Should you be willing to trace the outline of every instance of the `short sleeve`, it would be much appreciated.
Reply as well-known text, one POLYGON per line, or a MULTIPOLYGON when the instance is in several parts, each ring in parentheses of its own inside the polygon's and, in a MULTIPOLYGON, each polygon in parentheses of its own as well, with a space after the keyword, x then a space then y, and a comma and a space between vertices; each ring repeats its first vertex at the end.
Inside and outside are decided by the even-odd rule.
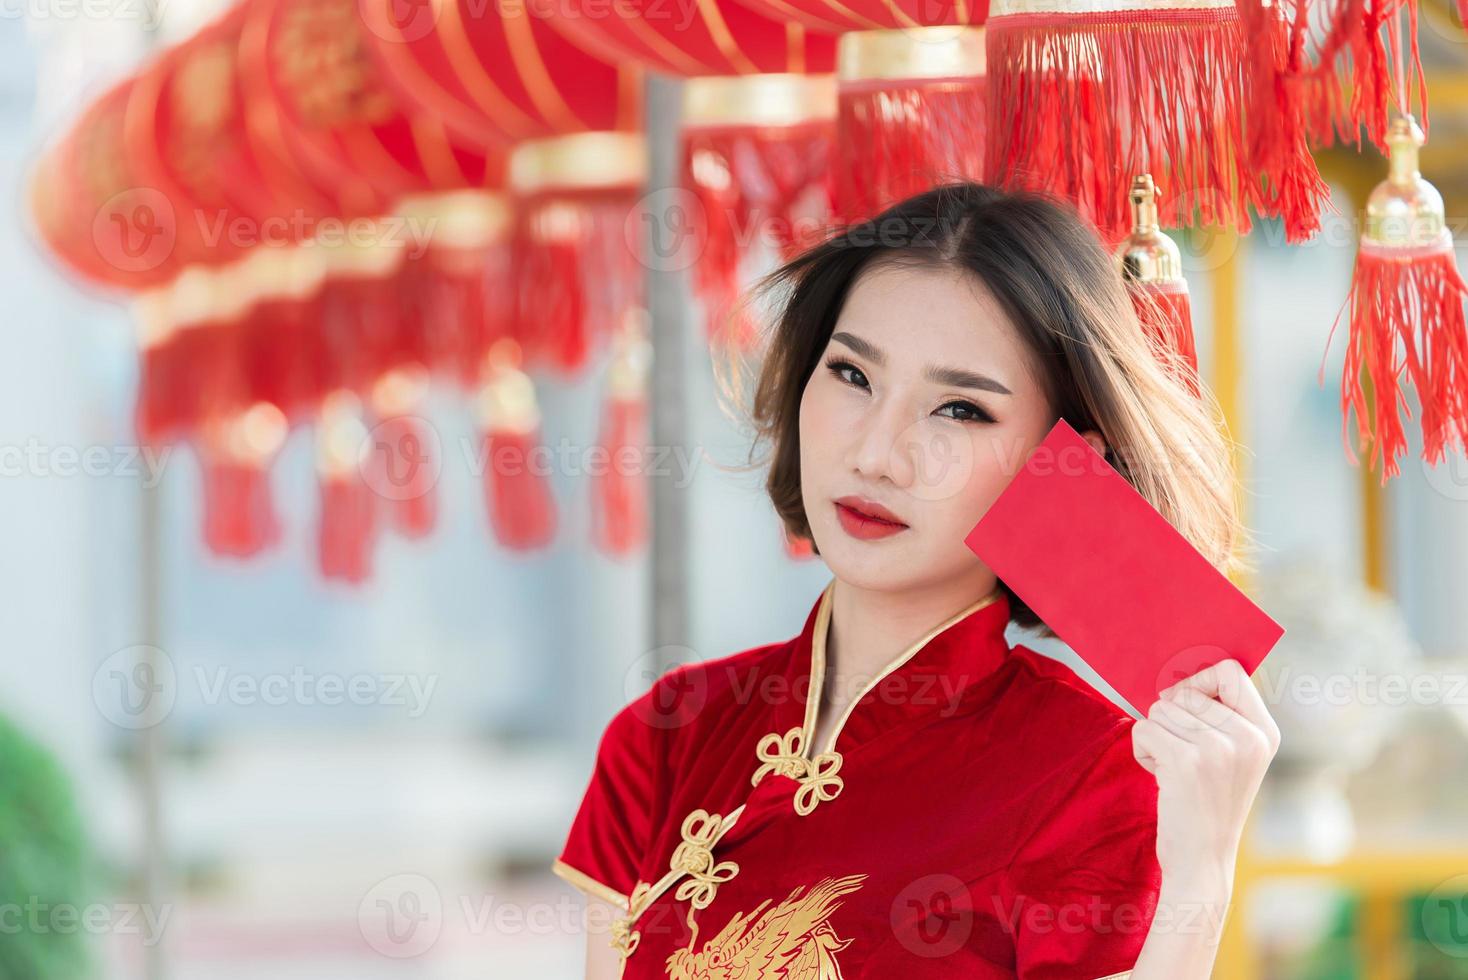
POLYGON ((1136 761, 1131 744, 1131 719, 1127 719, 1080 775, 1067 778, 1068 786, 1020 847, 1005 873, 1005 890, 1014 918, 1016 975, 1023 980, 1089 980, 1127 976, 1140 952, 1155 912, 1162 877, 1156 855, 1157 791, 1156 778, 1136 761))
POLYGON ((552 871, 583 892, 625 910, 638 878, 640 864, 650 845, 659 778, 664 766, 663 740, 667 727, 667 714, 658 712, 659 683, 645 694, 622 709, 613 717, 600 738, 591 778, 558 859, 553 862, 552 871))

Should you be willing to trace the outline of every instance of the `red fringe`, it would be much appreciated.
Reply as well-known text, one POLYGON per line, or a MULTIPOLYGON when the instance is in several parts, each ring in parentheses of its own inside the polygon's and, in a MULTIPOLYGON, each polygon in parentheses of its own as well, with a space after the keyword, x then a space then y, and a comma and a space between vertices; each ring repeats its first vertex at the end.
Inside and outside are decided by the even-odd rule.
POLYGON ((547 545, 553 538, 556 525, 555 505, 546 478, 533 469, 532 452, 538 444, 538 433, 502 429, 489 431, 485 437, 485 459, 484 488, 486 505, 493 531, 500 544, 512 550, 527 551, 547 545))
POLYGON ((628 556, 645 542, 648 532, 648 517, 646 477, 644 463, 646 400, 613 397, 609 400, 602 421, 602 432, 599 443, 606 453, 606 471, 593 474, 591 490, 593 539, 595 546, 605 553, 617 557, 628 556))
POLYGON ((249 558, 279 541, 281 529, 273 504, 268 467, 211 457, 201 450, 200 458, 203 475, 203 540, 210 552, 221 556, 249 558))
POLYGON ((320 514, 318 528, 318 568, 324 578, 341 580, 354 584, 364 582, 371 574, 376 528, 375 511, 378 498, 356 467, 352 467, 341 473, 323 477, 320 484, 320 514))
POLYGON ((570 377, 578 374, 624 312, 641 301, 643 268, 636 248, 641 228, 629 229, 629 219, 640 193, 636 187, 554 191, 527 196, 518 202, 513 240, 516 288, 514 335, 525 352, 528 365, 544 363, 570 377))
POLYGON ((1350 297, 1350 331, 1342 381, 1343 437, 1351 464, 1359 464, 1349 438, 1350 414, 1356 413, 1358 444, 1370 447, 1383 482, 1399 473, 1397 461, 1407 448, 1400 412, 1412 416, 1402 385, 1403 371, 1416 391, 1421 409, 1424 459, 1435 466, 1452 446, 1464 447, 1468 432, 1468 337, 1463 308, 1468 288, 1459 272, 1449 238, 1444 246, 1418 250, 1387 250, 1363 245, 1357 259, 1350 297), (1368 384, 1374 396, 1368 399, 1368 384))
POLYGON ((989 131, 987 174, 994 183, 1056 193, 1076 203, 1107 242, 1118 242, 1130 232, 1129 185, 1136 173, 1151 172, 1168 192, 1160 207, 1163 226, 1225 225, 1245 233, 1251 228, 1250 207, 1262 215, 1283 217, 1289 241, 1303 240, 1319 228, 1319 210, 1329 197, 1301 136, 1291 145, 1279 139, 1259 143, 1253 126, 1246 124, 1245 49, 1243 29, 1232 8, 1170 11, 1148 10, 1079 15, 1037 14, 993 16, 988 23, 989 131))
POLYGON ((687 218, 691 222, 694 290, 704 307, 708 340, 748 351, 756 341, 757 330, 752 320, 738 308, 741 290, 740 264, 761 245, 769 245, 782 261, 793 256, 830 224, 829 175, 835 124, 827 120, 783 127, 699 126, 686 128, 682 135, 682 187, 698 204, 687 218))
POLYGON ((888 80, 841 85, 838 94, 837 149, 834 171, 834 209, 841 220, 849 224, 867 219, 894 203, 947 181, 986 179, 986 149, 998 154, 988 136, 996 131, 987 110, 985 76, 940 79, 888 80))
POLYGON ((1403 6, 1407 9, 1410 44, 1403 75, 1416 80, 1419 99, 1419 121, 1425 133, 1428 129, 1425 81, 1417 39, 1417 0, 1283 0, 1262 8, 1259 0, 1241 0, 1240 10, 1247 23, 1267 24, 1282 17, 1284 21, 1285 50, 1273 68, 1256 57, 1251 70, 1282 75, 1282 90, 1277 92, 1288 117, 1297 111, 1313 145, 1353 144, 1359 151, 1363 126, 1367 139, 1386 153, 1385 138, 1391 107, 1405 101, 1405 93, 1397 93, 1393 78, 1395 52, 1382 28, 1399 18, 1403 6), (1312 38, 1324 31, 1318 43, 1312 38))
POLYGON ((510 252, 506 246, 472 249, 434 244, 425 255, 414 261, 427 361, 434 372, 464 387, 478 386, 484 357, 494 342, 510 335, 513 318, 510 252))
POLYGON ((151 441, 183 437, 198 428, 207 417, 232 415, 250 405, 240 382, 240 363, 237 355, 242 323, 211 321, 181 327, 161 342, 142 350, 134 421, 140 440, 151 441))
POLYGON ((436 485, 439 474, 438 461, 432 457, 436 439, 427 431, 428 423, 423 419, 408 414, 384 418, 371 432, 374 443, 372 461, 382 482, 380 488, 392 526, 406 537, 421 538, 431 533, 435 525, 438 509, 436 485))
POLYGON ((1151 341, 1161 349, 1160 360, 1171 369, 1175 368, 1179 378, 1195 396, 1201 396, 1198 359, 1189 296, 1185 283, 1163 286, 1129 283, 1128 288, 1140 323, 1151 341))
POLYGON ((242 323, 238 349, 245 405, 263 401, 276 405, 290 420, 297 420, 316 409, 325 393, 324 355, 319 346, 321 339, 319 331, 320 309, 319 296, 304 299, 280 298, 267 300, 253 307, 242 323))

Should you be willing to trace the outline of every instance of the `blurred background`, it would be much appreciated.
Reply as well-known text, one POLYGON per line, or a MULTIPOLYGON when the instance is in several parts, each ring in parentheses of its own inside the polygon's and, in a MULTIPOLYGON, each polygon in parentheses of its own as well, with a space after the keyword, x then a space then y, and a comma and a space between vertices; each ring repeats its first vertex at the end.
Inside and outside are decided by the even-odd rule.
MULTIPOLYGON (((531 365, 539 443, 557 452, 537 498, 513 508, 486 469, 487 437, 520 389, 411 379, 413 438, 431 450, 431 513, 391 519, 369 535, 347 519, 362 497, 331 492, 330 413, 314 427, 266 417, 271 459, 262 476, 268 521, 230 494, 261 494, 189 439, 139 439, 139 402, 149 374, 146 296, 157 287, 81 277, 36 228, 36 186, 93 100, 226 12, 217 1, 14 0, 0 19, 0 208, 6 291, 0 378, 0 637, 0 979, 579 977, 584 941, 579 895, 549 873, 587 781, 598 735, 613 713, 668 667, 794 636, 828 576, 823 565, 786 541, 748 460, 749 431, 720 407, 708 327, 711 301, 683 261, 645 260, 637 269, 651 314, 553 371, 531 365), (632 503, 587 472, 619 391, 639 391, 652 443, 665 448, 632 503)), ((1414 428, 1400 475, 1386 483, 1344 454, 1339 386, 1345 342, 1325 343, 1351 284, 1359 211, 1386 164, 1371 146, 1317 153, 1336 208, 1315 240, 1289 244, 1278 220, 1263 219, 1246 235, 1219 229, 1175 233, 1190 288, 1198 367, 1229 415, 1260 553, 1244 586, 1288 631, 1256 678, 1285 736, 1252 821, 1217 977, 1468 978, 1468 462, 1458 450, 1434 467, 1422 461, 1414 428)), ((1446 197, 1448 217, 1468 213, 1468 45, 1457 13, 1438 1, 1422 5, 1420 38, 1434 110, 1422 169, 1446 197)), ((637 199, 678 193, 678 123, 694 104, 675 74, 657 70, 631 86, 651 150, 637 199)), ((396 416, 345 408, 351 445, 396 416)), ((1061 658, 1104 687, 1061 643, 1012 636, 1061 658)), ((742 259, 744 277, 779 257, 771 247, 742 259)), ((208 74, 185 79, 183 91, 207 95, 208 74)))

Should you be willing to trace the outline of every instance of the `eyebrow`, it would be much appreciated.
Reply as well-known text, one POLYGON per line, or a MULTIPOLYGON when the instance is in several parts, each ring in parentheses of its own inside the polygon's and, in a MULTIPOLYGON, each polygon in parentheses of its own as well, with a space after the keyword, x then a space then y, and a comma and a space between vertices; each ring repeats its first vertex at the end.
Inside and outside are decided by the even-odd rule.
MULTIPOLYGON (((978 389, 1008 395, 1013 393, 1000 382, 985 375, 968 370, 928 365, 923 376, 936 383, 958 387, 978 389)), ((836 331, 830 339, 841 343, 860 356, 880 366, 886 363, 885 353, 869 342, 846 331, 836 331)))

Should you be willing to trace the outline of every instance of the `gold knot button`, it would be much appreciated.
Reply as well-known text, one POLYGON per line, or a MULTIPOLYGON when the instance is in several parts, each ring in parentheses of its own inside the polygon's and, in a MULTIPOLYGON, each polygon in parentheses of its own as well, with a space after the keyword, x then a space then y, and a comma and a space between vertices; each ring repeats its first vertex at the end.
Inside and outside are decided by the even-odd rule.
POLYGON ((758 742, 756 753, 761 764, 752 776, 752 785, 757 785, 767 775, 774 773, 796 780, 800 785, 794 797, 794 807, 798 815, 804 816, 812 812, 820 802, 834 800, 845 785, 838 774, 842 763, 842 756, 834 751, 824 752, 809 760, 804 754, 804 736, 801 727, 789 729, 783 736, 773 732, 766 735, 758 742))

